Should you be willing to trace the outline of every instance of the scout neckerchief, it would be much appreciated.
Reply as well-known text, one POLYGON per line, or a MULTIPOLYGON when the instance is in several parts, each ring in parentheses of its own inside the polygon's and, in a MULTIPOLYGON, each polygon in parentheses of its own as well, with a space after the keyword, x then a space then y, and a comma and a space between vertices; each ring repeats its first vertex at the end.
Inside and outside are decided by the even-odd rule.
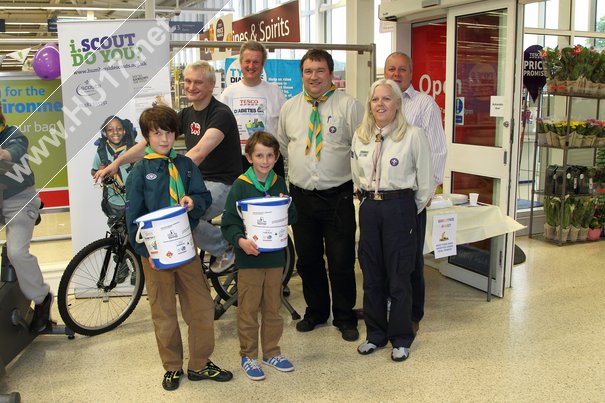
POLYGON ((373 164, 372 169, 369 186, 371 189, 372 181, 374 184, 374 192, 377 196, 379 189, 379 185, 381 173, 381 168, 382 146, 383 142, 382 129, 377 127, 377 133, 375 133, 375 144, 372 161, 373 164))
POLYGON ((243 174, 237 178, 240 179, 248 183, 252 184, 255 188, 261 192, 266 196, 269 196, 268 190, 270 189, 277 180, 277 175, 275 175, 274 171, 270 170, 267 176, 264 187, 260 182, 256 176, 254 172, 253 167, 249 167, 247 171, 243 174))
POLYGON ((168 169, 170 176, 170 189, 169 189, 171 205, 178 205, 181 199, 185 194, 184 187, 178 171, 173 161, 178 156, 176 152, 172 147, 168 156, 156 153, 151 147, 147 146, 145 152, 144 159, 164 159, 168 161, 168 169))
POLYGON ((372 182, 374 182, 374 193, 378 195, 381 176, 381 163, 383 143, 385 137, 388 136, 392 129, 392 123, 382 128, 376 126, 375 131, 375 145, 373 153, 373 164, 371 177, 369 183, 369 189, 371 189, 372 182))
POLYGON ((320 116, 318 109, 319 104, 328 100, 328 98, 336 91, 336 87, 332 82, 330 89, 318 99, 314 99, 304 91, 303 94, 306 101, 312 104, 312 111, 310 115, 307 143, 305 151, 305 156, 310 153, 312 138, 315 137, 315 154, 317 159, 320 160, 320 155, 322 147, 322 132, 320 116))

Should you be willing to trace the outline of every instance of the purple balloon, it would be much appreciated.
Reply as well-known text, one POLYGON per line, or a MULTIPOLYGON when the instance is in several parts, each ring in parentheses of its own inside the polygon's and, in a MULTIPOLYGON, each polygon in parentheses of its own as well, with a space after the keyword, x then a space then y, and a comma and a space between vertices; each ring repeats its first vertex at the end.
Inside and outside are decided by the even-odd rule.
POLYGON ((58 47, 54 44, 47 44, 38 50, 33 59, 32 65, 35 72, 41 79, 51 80, 60 76, 60 61, 58 47))

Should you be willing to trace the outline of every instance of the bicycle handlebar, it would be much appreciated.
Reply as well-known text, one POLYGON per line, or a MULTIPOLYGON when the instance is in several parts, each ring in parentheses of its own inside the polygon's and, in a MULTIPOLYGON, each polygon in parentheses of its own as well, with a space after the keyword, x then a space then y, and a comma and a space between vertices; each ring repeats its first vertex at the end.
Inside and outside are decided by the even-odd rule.
POLYGON ((125 187, 124 185, 120 185, 114 178, 109 176, 106 176, 102 179, 101 186, 110 187, 114 188, 118 193, 123 194, 125 193, 125 187))

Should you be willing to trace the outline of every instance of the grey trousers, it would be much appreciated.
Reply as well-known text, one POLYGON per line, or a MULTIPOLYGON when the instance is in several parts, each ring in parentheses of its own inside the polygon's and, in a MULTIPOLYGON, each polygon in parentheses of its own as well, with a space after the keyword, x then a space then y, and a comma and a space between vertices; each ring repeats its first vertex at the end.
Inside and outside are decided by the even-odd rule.
POLYGON ((29 249, 35 223, 39 213, 40 200, 36 195, 36 191, 32 186, 23 191, 3 201, 2 209, 6 224, 7 246, 8 257, 14 267, 21 290, 25 297, 32 300, 37 304, 41 304, 51 289, 49 285, 45 283, 36 257, 30 254, 29 249))
POLYGON ((226 253, 229 246, 228 242, 223 238, 220 226, 216 226, 208 222, 217 216, 222 215, 228 194, 230 190, 231 186, 218 182, 206 181, 205 184, 212 197, 212 203, 201 218, 198 225, 192 232, 195 241, 199 248, 213 256, 218 257, 226 253))

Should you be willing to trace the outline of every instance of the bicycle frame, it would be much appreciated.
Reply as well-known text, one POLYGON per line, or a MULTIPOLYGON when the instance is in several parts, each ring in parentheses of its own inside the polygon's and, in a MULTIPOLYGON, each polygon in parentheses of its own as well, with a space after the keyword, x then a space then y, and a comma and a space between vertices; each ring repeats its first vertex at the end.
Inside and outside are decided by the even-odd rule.
MULTIPOLYGON (((116 327, 126 320, 135 308, 143 291, 144 276, 140 259, 128 242, 127 225, 125 215, 121 215, 111 222, 105 237, 93 242, 82 249, 72 260, 67 267, 61 279, 58 298, 59 310, 64 321, 77 332, 86 335, 94 335, 106 332, 116 327), (124 282, 130 275, 130 284, 124 282)), ((211 272, 209 261, 205 261, 201 253, 201 265, 205 280, 210 282, 216 293, 214 298, 215 308, 215 319, 219 318, 232 306, 237 304, 237 269, 232 267, 222 273, 211 272)), ((284 271, 283 284, 286 285, 292 273, 294 265, 294 247, 290 240, 287 251, 288 264, 284 271)), ((299 315, 282 294, 282 301, 294 319, 300 319, 299 315)), ((104 182, 104 186, 114 186, 111 179, 104 182)), ((123 192, 123 188, 117 188, 118 192, 123 192)))
MULTIPOLYGON (((123 216, 113 224, 109 231, 106 232, 106 238, 114 238, 114 244, 117 249, 113 253, 119 258, 115 263, 115 268, 120 267, 120 265, 124 263, 125 254, 128 242, 128 238, 126 230, 126 223, 125 216, 123 216)), ((99 278, 97 281, 97 287, 105 292, 108 292, 115 288, 117 284, 116 279, 119 270, 113 270, 112 279, 108 285, 104 285, 112 254, 112 251, 108 249, 104 259, 99 278)))

